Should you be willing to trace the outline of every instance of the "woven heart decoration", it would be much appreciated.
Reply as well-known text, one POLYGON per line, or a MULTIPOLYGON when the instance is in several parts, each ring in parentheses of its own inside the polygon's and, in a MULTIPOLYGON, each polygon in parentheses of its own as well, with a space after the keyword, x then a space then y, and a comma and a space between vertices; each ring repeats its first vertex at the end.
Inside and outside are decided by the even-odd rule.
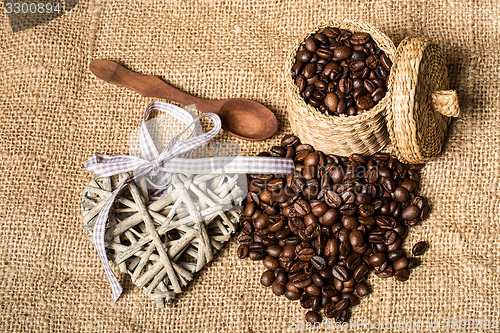
MULTIPOLYGON (((144 291, 161 308, 165 307, 165 302, 173 299, 193 278, 193 274, 200 271, 224 245, 235 231, 242 208, 241 204, 244 192, 238 185, 238 175, 217 174, 193 175, 173 174, 171 185, 163 192, 161 197, 152 195, 144 177, 134 182, 127 183, 120 191, 114 202, 106 224, 105 245, 108 258, 118 265, 121 271, 130 274, 133 283, 144 291)), ((96 219, 104 204, 127 174, 117 176, 96 178, 85 188, 82 205, 84 228, 92 238, 96 219)))
MULTIPOLYGON (((217 114, 206 113, 195 118, 192 114, 174 105, 159 101, 153 101, 147 106, 138 135, 140 155, 108 155, 96 153, 83 163, 83 167, 99 176, 84 191, 83 208, 85 229, 90 233, 110 285, 114 301, 118 300, 123 290, 109 263, 110 258, 132 276, 132 281, 141 287, 162 307, 192 279, 192 274, 202 269, 229 238, 235 227, 247 189, 246 174, 288 174, 295 169, 293 160, 270 157, 250 157, 234 155, 219 155, 215 149, 215 157, 189 156, 198 148, 203 147, 221 131, 221 120, 217 114), (179 132, 175 132, 161 153, 157 148, 147 126, 147 117, 155 110, 175 118, 187 126, 179 132), (212 122, 214 127, 206 132, 201 131, 200 121, 203 117, 212 122)), ((169 126, 158 129, 168 131, 169 126)))

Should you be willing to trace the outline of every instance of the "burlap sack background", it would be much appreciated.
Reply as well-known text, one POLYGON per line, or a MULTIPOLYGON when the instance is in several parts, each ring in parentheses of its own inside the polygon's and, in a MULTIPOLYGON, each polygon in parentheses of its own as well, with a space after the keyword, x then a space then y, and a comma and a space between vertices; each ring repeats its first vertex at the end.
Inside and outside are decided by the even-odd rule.
MULTIPOLYGON (((81 1, 74 10, 56 20, 29 30, 13 34, 1 3, 0 44, 0 157, 0 330, 7 332, 19 331, 200 332, 228 331, 235 332, 291 331, 290 321, 303 320, 304 312, 298 303, 275 297, 257 281, 263 269, 261 264, 236 259, 236 241, 231 242, 178 300, 167 309, 159 310, 122 275, 125 292, 117 304, 112 304, 110 290, 94 248, 81 230, 80 201, 82 190, 93 176, 81 168, 82 162, 96 151, 111 154, 126 153, 128 133, 137 125, 149 100, 96 79, 88 70, 89 61, 96 58, 107 58, 119 61, 135 71, 157 75, 191 93, 210 98, 245 97, 267 104, 279 116, 282 131, 273 139, 257 144, 237 141, 248 155, 270 147, 288 128, 284 113, 284 86, 281 74, 287 51, 295 38, 321 21, 341 16, 368 21, 387 33, 397 44, 408 35, 425 36, 441 44, 450 68, 452 87, 459 91, 463 115, 452 123, 444 153, 427 164, 423 171, 422 191, 432 202, 432 214, 424 224, 413 229, 406 248, 420 240, 429 241, 430 249, 423 259, 423 263, 406 283, 371 278, 374 293, 353 310, 353 319, 403 321, 461 319, 499 320, 500 187, 499 70, 499 6, 497 1, 444 2, 392 1, 277 1, 273 2, 221 1, 81 1)), ((224 135, 219 139, 234 140, 224 135)))

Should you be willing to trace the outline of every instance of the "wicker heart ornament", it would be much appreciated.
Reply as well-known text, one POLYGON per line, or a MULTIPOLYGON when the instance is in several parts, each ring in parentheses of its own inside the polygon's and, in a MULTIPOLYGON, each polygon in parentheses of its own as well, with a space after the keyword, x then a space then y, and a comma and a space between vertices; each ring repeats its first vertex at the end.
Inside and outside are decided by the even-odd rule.
MULTIPOLYGON (((161 308, 165 307, 165 302, 173 299, 193 278, 193 274, 201 270, 223 246, 235 231, 239 219, 244 192, 238 185, 238 175, 217 174, 193 175, 173 174, 171 185, 159 196, 152 195, 144 177, 133 182, 127 183, 120 191, 113 205, 106 224, 105 243, 108 259, 117 264, 121 271, 130 274, 133 283, 144 291, 161 308)), ((84 228, 92 238, 93 231, 97 216, 107 200, 127 175, 123 174, 117 176, 96 178, 84 190, 82 209, 84 228)))

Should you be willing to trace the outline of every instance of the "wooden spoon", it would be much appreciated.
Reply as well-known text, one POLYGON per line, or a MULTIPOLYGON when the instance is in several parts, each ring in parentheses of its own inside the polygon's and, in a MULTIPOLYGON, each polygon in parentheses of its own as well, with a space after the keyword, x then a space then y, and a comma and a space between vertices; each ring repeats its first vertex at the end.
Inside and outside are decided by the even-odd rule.
POLYGON ((156 76, 144 75, 133 72, 113 61, 101 59, 92 60, 89 67, 93 74, 105 81, 134 90, 143 96, 148 97, 167 99, 177 102, 183 105, 195 105, 197 109, 205 113, 211 112, 219 115, 222 122, 222 128, 234 136, 242 139, 254 141, 267 139, 273 135, 278 130, 278 122, 273 112, 266 107, 256 102, 250 100, 238 98, 221 100, 209 100, 196 97, 186 93, 166 83, 156 76))

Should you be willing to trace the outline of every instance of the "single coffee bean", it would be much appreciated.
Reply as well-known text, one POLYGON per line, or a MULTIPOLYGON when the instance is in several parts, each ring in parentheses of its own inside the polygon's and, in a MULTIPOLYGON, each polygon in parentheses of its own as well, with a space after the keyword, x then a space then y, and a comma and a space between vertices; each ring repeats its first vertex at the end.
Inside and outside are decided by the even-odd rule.
POLYGON ((395 271, 397 271, 401 269, 407 268, 408 264, 409 263, 407 258, 405 257, 401 257, 393 263, 393 267, 395 271))
POLYGON ((318 286, 319 287, 323 287, 325 284, 324 280, 318 273, 314 273, 311 278, 314 285, 318 286))
POLYGON ((363 233, 361 231, 357 230, 354 230, 350 233, 349 238, 352 246, 355 247, 363 245, 364 241, 363 233))
POLYGON ((305 286, 304 291, 308 294, 312 296, 320 296, 321 294, 321 288, 320 288, 312 283, 306 287, 305 286))
POLYGON ((304 274, 301 274, 299 275, 293 279, 293 283, 297 288, 301 289, 306 287, 311 283, 311 279, 308 275, 304 274))
POLYGON ((312 38, 310 37, 305 40, 305 46, 308 51, 314 53, 316 51, 317 47, 316 41, 312 38))
POLYGON ((337 279, 342 282, 349 280, 350 276, 349 272, 348 271, 344 266, 340 265, 337 265, 333 267, 332 271, 332 275, 337 279))
POLYGON ((385 261, 385 255, 382 253, 375 253, 371 255, 369 260, 371 265, 374 267, 381 266, 385 261))
POLYGON ((420 265, 420 260, 417 258, 411 257, 413 258, 408 258, 408 264, 407 269, 413 269, 420 265))
POLYGON ((275 275, 273 271, 269 270, 266 270, 261 276, 260 283, 266 287, 270 287, 273 283, 275 279, 275 275))
POLYGON ((306 314, 306 321, 313 324, 322 322, 321 321, 321 316, 318 312, 312 311, 308 311, 306 314))
POLYGON ((400 186, 394 190, 394 198, 398 201, 402 203, 407 202, 410 198, 410 194, 408 190, 404 187, 400 186))
POLYGON ((337 47, 334 51, 334 57, 341 60, 344 59, 350 58, 352 54, 352 50, 349 47, 345 46, 339 46, 341 47, 337 47))
POLYGON ((338 313, 335 309, 335 303, 331 303, 325 306, 324 311, 324 315, 328 318, 334 318, 338 313))
POLYGON ((249 253, 249 257, 250 259, 255 261, 259 260, 263 260, 265 257, 265 251, 263 250, 251 250, 249 253))
POLYGON ((426 249, 427 251, 428 246, 426 242, 425 242, 422 241, 415 244, 412 249, 412 252, 414 256, 420 256, 425 253, 426 249))
POLYGON ((279 263, 277 259, 271 256, 267 256, 263 261, 264 266, 269 270, 275 271, 279 266, 279 263))
POLYGON ((401 269, 396 271, 395 271, 394 275, 396 280, 403 282, 408 280, 409 276, 409 270, 407 269, 401 269))
POLYGON ((278 258, 282 251, 282 247, 278 245, 271 245, 266 248, 266 251, 268 255, 274 257, 274 258, 278 258))
POLYGON ((285 294, 284 294, 287 299, 292 300, 296 300, 300 299, 301 294, 300 293, 289 290, 285 290, 285 294))
POLYGON ((319 271, 327 268, 327 263, 325 259, 321 256, 317 255, 316 256, 312 256, 310 260, 312 265, 315 269, 319 271))
POLYGON ((356 287, 356 293, 361 297, 367 296, 370 292, 371 291, 369 285, 365 282, 360 282, 362 283, 358 283, 356 287))
POLYGON ((399 249, 392 251, 390 251, 387 255, 388 260, 393 261, 393 262, 399 259, 405 255, 405 253, 403 249, 399 248, 399 249))
POLYGON ((310 261, 314 255, 314 250, 311 248, 304 248, 298 251, 297 252, 297 258, 302 261, 310 261))
POLYGON ((244 234, 239 236, 238 241, 241 245, 248 245, 252 243, 253 242, 253 238, 252 236, 247 234, 244 234))
POLYGON ((240 244, 237 250, 237 254, 240 259, 246 258, 249 254, 249 251, 248 246, 241 244, 240 244))
POLYGON ((379 62, 379 58, 375 55, 370 55, 366 60, 366 64, 370 69, 374 69, 378 66, 379 62))
POLYGON ((245 206, 244 215, 247 217, 251 217, 254 213, 256 208, 256 204, 252 202, 250 202, 245 206))
POLYGON ((416 219, 420 214, 420 210, 417 206, 412 204, 405 208, 401 214, 402 219, 408 221, 416 219))
POLYGON ((306 50, 302 50, 302 51, 297 52, 297 60, 298 60, 305 63, 306 62, 308 62, 311 58, 312 54, 311 52, 306 50))
POLYGON ((275 282, 272 285, 272 289, 273 293, 277 296, 280 296, 285 294, 285 288, 282 284, 275 282))
POLYGON ((313 299, 311 296, 304 294, 303 294, 300 299, 300 303, 302 307, 308 309, 312 307, 313 303, 313 299))
POLYGON ((320 58, 327 59, 327 60, 331 58, 333 54, 333 52, 331 50, 327 49, 319 48, 321 49, 317 49, 316 53, 320 58))
POLYGON ((391 60, 387 57, 387 55, 383 53, 383 54, 380 55, 380 62, 383 67, 388 71, 390 71, 392 64, 391 60))
POLYGON ((343 215, 349 216, 354 215, 356 214, 358 209, 357 208, 355 204, 351 203, 349 204, 345 204, 339 207, 339 212, 343 215))

